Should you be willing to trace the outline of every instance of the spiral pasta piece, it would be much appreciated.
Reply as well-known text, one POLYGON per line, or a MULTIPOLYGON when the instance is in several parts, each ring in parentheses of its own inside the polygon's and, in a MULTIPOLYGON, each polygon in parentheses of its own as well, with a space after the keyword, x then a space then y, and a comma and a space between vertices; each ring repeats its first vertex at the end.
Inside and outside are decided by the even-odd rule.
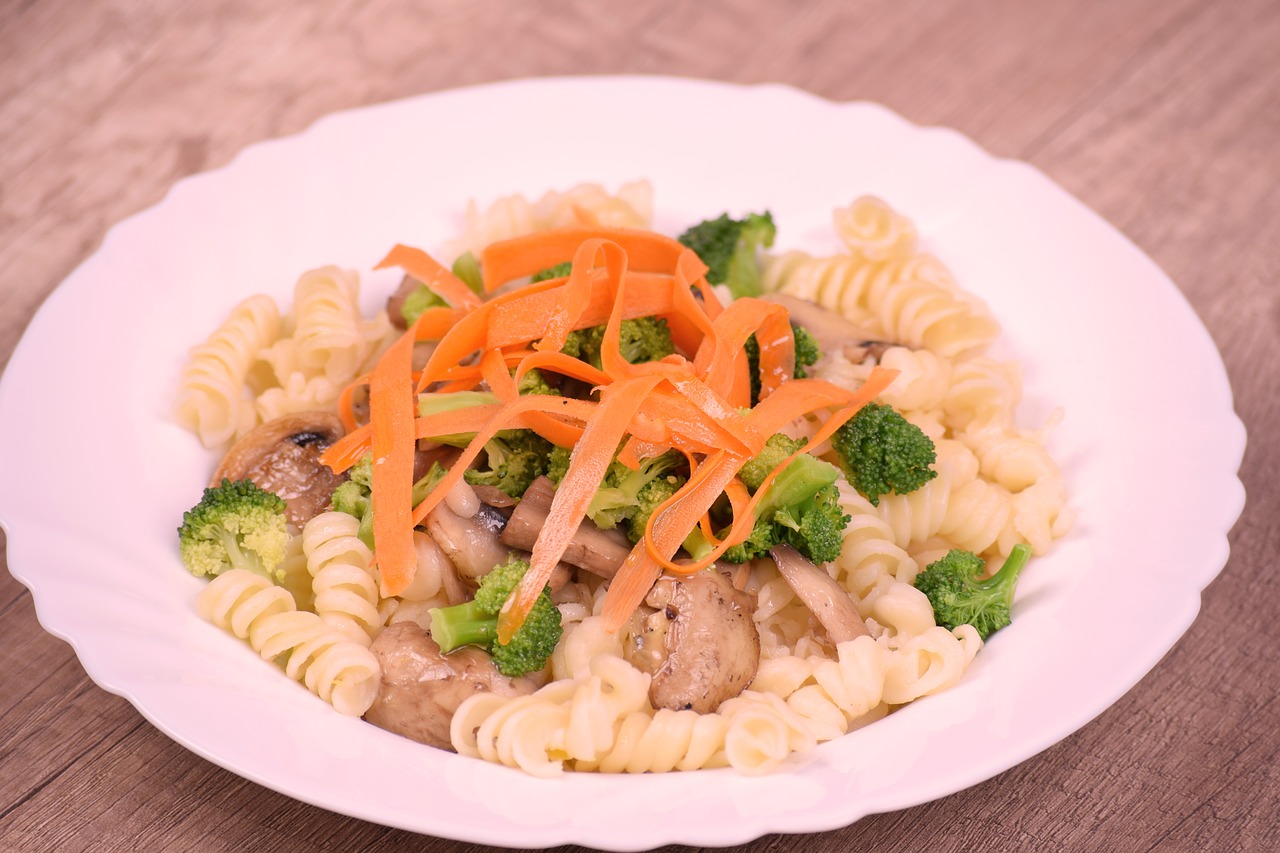
POLYGON ((381 667, 369 649, 348 639, 312 613, 297 610, 289 593, 260 575, 235 568, 216 577, 197 596, 197 610, 203 618, 247 641, 264 659, 283 664, 288 677, 301 682, 342 714, 362 716, 377 695, 381 667))
POLYGON ((274 300, 264 294, 245 299, 235 307, 225 321, 204 343, 194 348, 180 376, 176 414, 179 423, 197 435, 205 447, 217 447, 251 430, 258 423, 247 385, 260 352, 273 343, 280 331, 281 318, 274 300))
POLYGON ((999 333, 999 327, 983 300, 958 288, 949 272, 935 257, 915 251, 914 229, 880 200, 864 197, 835 215, 835 228, 850 249, 850 254, 817 258, 792 251, 770 261, 766 266, 763 286, 812 301, 840 314, 865 329, 868 335, 948 357, 983 351, 999 333))
POLYGON ((563 192, 549 191, 532 203, 523 195, 515 194, 499 198, 482 211, 474 201, 469 202, 465 214, 462 236, 447 246, 446 254, 456 256, 468 251, 478 256, 489 243, 513 238, 543 230, 580 225, 599 225, 610 227, 648 228, 653 217, 653 191, 650 182, 641 180, 624 184, 612 195, 599 184, 581 183, 563 192))
POLYGON ((379 610, 380 597, 377 582, 368 567, 372 561, 372 553, 358 537, 359 520, 345 513, 331 511, 317 515, 305 524, 301 538, 314 593, 314 610, 323 620, 352 639, 368 645, 384 623, 379 610))

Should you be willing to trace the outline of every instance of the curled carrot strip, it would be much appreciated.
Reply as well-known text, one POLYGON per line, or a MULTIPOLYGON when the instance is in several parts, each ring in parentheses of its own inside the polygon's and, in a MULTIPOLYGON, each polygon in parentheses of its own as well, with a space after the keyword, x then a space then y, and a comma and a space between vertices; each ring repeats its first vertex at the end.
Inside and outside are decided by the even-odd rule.
POLYGON ((402 269, 408 274, 421 282, 455 308, 469 310, 478 306, 481 302, 474 292, 450 270, 439 263, 424 251, 398 243, 374 268, 381 269, 394 266, 402 269))

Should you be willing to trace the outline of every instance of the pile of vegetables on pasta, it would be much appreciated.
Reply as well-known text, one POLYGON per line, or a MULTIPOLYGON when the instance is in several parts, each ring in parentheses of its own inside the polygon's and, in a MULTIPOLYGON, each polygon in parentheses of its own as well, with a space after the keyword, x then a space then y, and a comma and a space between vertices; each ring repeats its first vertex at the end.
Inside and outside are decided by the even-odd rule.
MULTIPOLYGON (((320 461, 347 480, 333 493, 332 508, 360 519, 359 536, 373 553, 383 597, 397 596, 412 583, 417 563, 413 534, 458 482, 493 488, 516 502, 543 476, 556 486, 545 523, 527 562, 517 560, 491 572, 473 602, 433 612, 433 633, 444 651, 467 644, 487 648, 505 676, 541 670, 559 638, 559 616, 548 596, 548 582, 583 520, 622 531, 633 547, 608 587, 602 614, 608 630, 619 630, 663 572, 689 576, 721 562, 743 563, 787 545, 815 564, 838 558, 848 517, 840 507, 835 483, 842 475, 874 504, 882 494, 912 492, 933 477, 934 446, 927 436, 890 407, 872 403, 897 373, 877 366, 855 391, 806 375, 821 355, 816 340, 777 303, 761 298, 757 250, 772 243, 775 226, 767 213, 736 220, 724 216, 699 224, 677 239, 647 231, 596 227, 563 228, 499 242, 446 268, 421 250, 398 244, 378 266, 400 268, 416 285, 398 307, 407 331, 342 395, 338 414, 348 432, 325 450, 320 461), (457 460, 415 478, 415 452, 421 443, 457 447, 457 460), (414 369, 414 346, 423 341, 434 347, 424 366, 414 369), (809 425, 797 438, 787 434, 797 422, 809 425), (367 388, 367 415, 355 404, 367 388)), ((194 573, 214 575, 228 567, 246 567, 272 578, 284 551, 283 503, 249 484, 226 481, 208 491, 180 529, 183 559, 194 573)), ((982 566, 950 555, 946 565, 920 575, 932 602, 994 631, 1000 625, 957 599, 982 566)), ((1016 568, 995 585, 1011 594, 1016 568)))

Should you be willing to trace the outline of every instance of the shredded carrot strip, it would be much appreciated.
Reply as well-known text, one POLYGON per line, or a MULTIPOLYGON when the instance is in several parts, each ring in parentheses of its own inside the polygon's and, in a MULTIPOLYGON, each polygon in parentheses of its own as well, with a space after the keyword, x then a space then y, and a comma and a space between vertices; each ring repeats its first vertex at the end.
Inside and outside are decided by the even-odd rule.
POLYGON ((421 282, 455 308, 469 310, 478 306, 480 301, 476 294, 450 270, 439 263, 424 251, 398 243, 374 269, 381 269, 394 266, 402 269, 408 274, 421 282))
POLYGON ((381 357, 372 374, 344 388, 339 407, 348 433, 322 454, 322 461, 341 473, 371 450, 374 455, 375 542, 384 595, 395 595, 410 584, 416 564, 411 530, 435 508, 500 429, 530 429, 573 452, 526 574, 499 614, 499 642, 507 642, 526 617, 583 519, 614 456, 627 467, 675 448, 687 457, 691 474, 686 483, 651 515, 644 534, 611 582, 604 604, 606 624, 616 631, 629 617, 663 569, 684 574, 703 569, 751 533, 756 506, 788 459, 751 495, 736 474, 775 432, 798 417, 829 411, 826 422, 799 453, 815 449, 890 382, 894 373, 877 368, 856 393, 819 380, 794 380, 794 338, 785 308, 762 300, 742 299, 723 306, 705 277, 707 268, 695 254, 670 238, 646 231, 600 227, 593 216, 578 213, 583 225, 493 243, 481 256, 486 291, 568 260, 572 263, 570 276, 508 289, 481 301, 464 283, 424 252, 398 244, 378 266, 398 266, 442 296, 451 307, 430 309, 381 357), (413 455, 416 440, 474 434, 442 481, 416 508, 411 505, 413 455), (622 322, 647 315, 666 320, 678 353, 654 362, 632 365, 620 353, 622 322), (519 396, 519 381, 536 368, 588 384, 599 392, 599 402, 552 396, 519 396), (484 384, 499 402, 416 417, 416 394, 472 390, 484 384), (600 369, 559 352, 571 331, 604 325, 600 369), (745 342, 754 334, 759 345, 761 400, 751 411, 745 342), (676 562, 673 557, 694 529, 702 530, 713 551, 701 560, 676 562), (370 424, 357 427, 352 408, 354 389, 365 381, 370 386, 370 424), (733 509, 734 524, 718 538, 709 511, 724 494, 733 509), (413 342, 437 341, 427 364, 415 377, 411 366, 413 342))
POLYGON ((697 518, 711 506, 745 460, 720 451, 696 469, 678 492, 658 507, 650 517, 645 535, 628 556, 611 582, 605 598, 602 616, 607 630, 616 632, 641 602, 661 570, 660 558, 668 558, 675 553, 689 533, 697 524, 697 518), (665 519, 660 526, 655 526, 655 521, 661 516, 665 519), (680 530, 680 526, 686 519, 690 522, 680 530), (666 516, 674 510, 678 517, 666 516))
POLYGON ((411 330, 400 337, 377 363, 370 380, 370 417, 374 462, 372 470, 371 497, 374 516, 374 537, 383 597, 398 596, 412 582, 417 562, 411 521, 413 474, 415 447, 413 435, 414 400, 411 379, 414 336, 411 330))
POLYGON ((620 442, 626 433, 627 427, 647 393, 661 380, 656 377, 641 377, 615 383, 602 390, 599 407, 572 453, 568 469, 557 489, 542 532, 533 549, 528 570, 500 612, 498 624, 498 641, 507 643, 532 608, 582 521, 620 442))
POLYGON ((488 293, 512 280, 533 274, 571 260, 582 243, 591 239, 604 239, 619 245, 627 254, 630 266, 636 270, 666 272, 672 270, 685 247, 672 238, 652 232, 626 228, 573 227, 539 232, 492 244, 484 249, 481 259, 485 288, 488 293))

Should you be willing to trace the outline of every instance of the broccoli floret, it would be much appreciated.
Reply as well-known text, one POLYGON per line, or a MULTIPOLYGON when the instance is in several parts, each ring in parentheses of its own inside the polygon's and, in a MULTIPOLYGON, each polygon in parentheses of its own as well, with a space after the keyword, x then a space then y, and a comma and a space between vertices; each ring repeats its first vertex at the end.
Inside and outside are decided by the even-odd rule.
MULTIPOLYGON (((675 352, 667 320, 654 317, 639 317, 621 322, 619 330, 619 350, 625 360, 633 364, 656 361, 675 352)), ((570 356, 589 363, 597 368, 601 367, 600 352, 606 327, 602 325, 574 331, 570 333, 561 351, 570 356)))
POLYGON ((758 489, 766 476, 776 468, 789 456, 804 447, 805 441, 791 438, 781 433, 776 433, 768 439, 762 451, 743 465, 739 472, 738 476, 752 493, 758 489))
POLYGON ((550 442, 530 429, 503 430, 484 445, 487 457, 486 468, 469 470, 463 475, 467 482, 476 485, 491 485, 513 497, 521 497, 535 478, 547 473, 547 460, 553 448, 550 442))
POLYGON ((474 254, 468 251, 455 260, 452 266, 452 272, 474 292, 478 295, 483 294, 483 279, 479 264, 474 254))
POLYGON ((1011 623, 1011 608, 1018 579, 1031 554, 1030 546, 1017 544, 1000 570, 986 580, 980 577, 985 568, 983 560, 972 553, 958 549, 952 550, 941 559, 931 564, 914 579, 914 586, 927 596, 932 606, 936 623, 951 630, 962 624, 972 625, 984 641, 992 634, 1011 623))
MULTIPOLYGON (((830 562, 840 555, 843 530, 851 518, 840 509, 835 481, 840 474, 835 467, 808 454, 801 454, 775 477, 756 509, 755 523, 748 540, 728 548, 723 558, 731 562, 744 562, 767 553, 770 548, 783 543, 789 544, 814 563, 830 562)), ((740 469, 739 476, 753 493, 759 489, 765 477, 795 451, 804 446, 803 442, 779 434, 771 437, 763 451, 740 469)))
POLYGON ((571 458, 572 449, 555 446, 548 456, 546 475, 552 482, 558 485, 567 473, 571 458))
POLYGON ((658 507, 677 492, 686 482, 687 478, 674 474, 668 474, 649 481, 638 492, 636 498, 636 510, 627 520, 626 536, 633 544, 643 538, 649 519, 658 507))
POLYGON ((489 652, 499 672, 508 677, 516 677, 543 669, 561 637, 563 630, 560 612, 551 599, 549 586, 544 588, 526 619, 507 644, 497 643, 497 618, 501 609, 528 569, 528 562, 513 557, 509 562, 496 567, 483 577, 473 601, 448 607, 431 609, 431 635, 445 654, 463 645, 480 646, 489 652))
POLYGON ((726 284, 735 298, 758 296, 762 292, 760 264, 757 259, 757 249, 772 246, 777 231, 770 212, 761 214, 751 214, 740 220, 731 219, 727 213, 715 219, 706 220, 690 228, 678 238, 679 242, 693 250, 708 267, 707 281, 713 284, 726 284))
POLYGON ((438 307, 447 307, 446 301, 424 284, 419 284, 405 299, 401 308, 401 315, 407 326, 412 326, 427 309, 438 307))
POLYGON ((205 489, 200 503, 184 514, 182 525, 178 528, 181 559, 188 570, 195 576, 216 576, 230 569, 247 569, 277 582, 284 579, 284 571, 278 568, 284 558, 289 536, 285 514, 286 504, 282 498, 257 486, 250 480, 233 481, 224 478, 219 486, 205 489))
MULTIPOLYGON (((372 552, 375 548, 373 525, 373 508, 371 499, 372 485, 372 453, 367 453, 348 471, 348 479, 338 486, 331 497, 331 508, 335 511, 346 513, 360 520, 357 536, 372 552)), ((417 506, 443 478, 448 471, 435 461, 425 476, 413 484, 412 492, 412 505, 417 506)))
MULTIPOLYGON (((806 368, 817 362, 821 354, 816 338, 802 327, 792 323, 794 342, 795 364, 793 374, 794 378, 800 379, 808 377, 806 368)), ((745 341, 744 350, 747 354, 749 375, 751 386, 751 403, 753 407, 758 403, 761 386, 759 363, 759 343, 754 333, 745 341)))
MULTIPOLYGON (((685 468, 683 456, 674 450, 643 461, 635 471, 615 460, 611 463, 586 514, 599 527, 607 529, 622 525, 630 541, 636 542, 643 537, 645 527, 652 512, 683 486, 687 479, 679 469, 685 468)), ((567 473, 571 457, 571 449, 555 447, 548 457, 546 476, 558 485, 567 473)))
POLYGON ((852 418, 840 427, 832 438, 832 446, 851 484, 873 504, 878 506, 880 496, 887 493, 906 494, 920 488, 937 475, 930 467, 936 460, 935 446, 927 435, 890 406, 872 403, 865 406, 852 418))
MULTIPOLYGON (((635 471, 616 461, 611 463, 586 513, 598 527, 609 529, 631 519, 639 512, 643 512, 645 521, 655 508, 679 486, 665 479, 670 476, 682 483, 672 472, 685 461, 678 451, 669 451, 661 455, 643 460, 635 471), (664 484, 645 491, 655 480, 664 484), (640 500, 643 492, 646 500, 640 500), (660 497, 669 488, 669 492, 660 497)), ((645 522, 641 522, 641 534, 645 522)))
POLYGON ((564 262, 548 268, 547 268, 533 274, 530 281, 533 283, 556 278, 560 278, 569 276, 572 269, 572 262, 564 262))
POLYGON ((542 372, 534 368, 527 371, 522 377, 517 387, 518 395, 537 395, 560 396, 560 391, 548 384, 542 372))

